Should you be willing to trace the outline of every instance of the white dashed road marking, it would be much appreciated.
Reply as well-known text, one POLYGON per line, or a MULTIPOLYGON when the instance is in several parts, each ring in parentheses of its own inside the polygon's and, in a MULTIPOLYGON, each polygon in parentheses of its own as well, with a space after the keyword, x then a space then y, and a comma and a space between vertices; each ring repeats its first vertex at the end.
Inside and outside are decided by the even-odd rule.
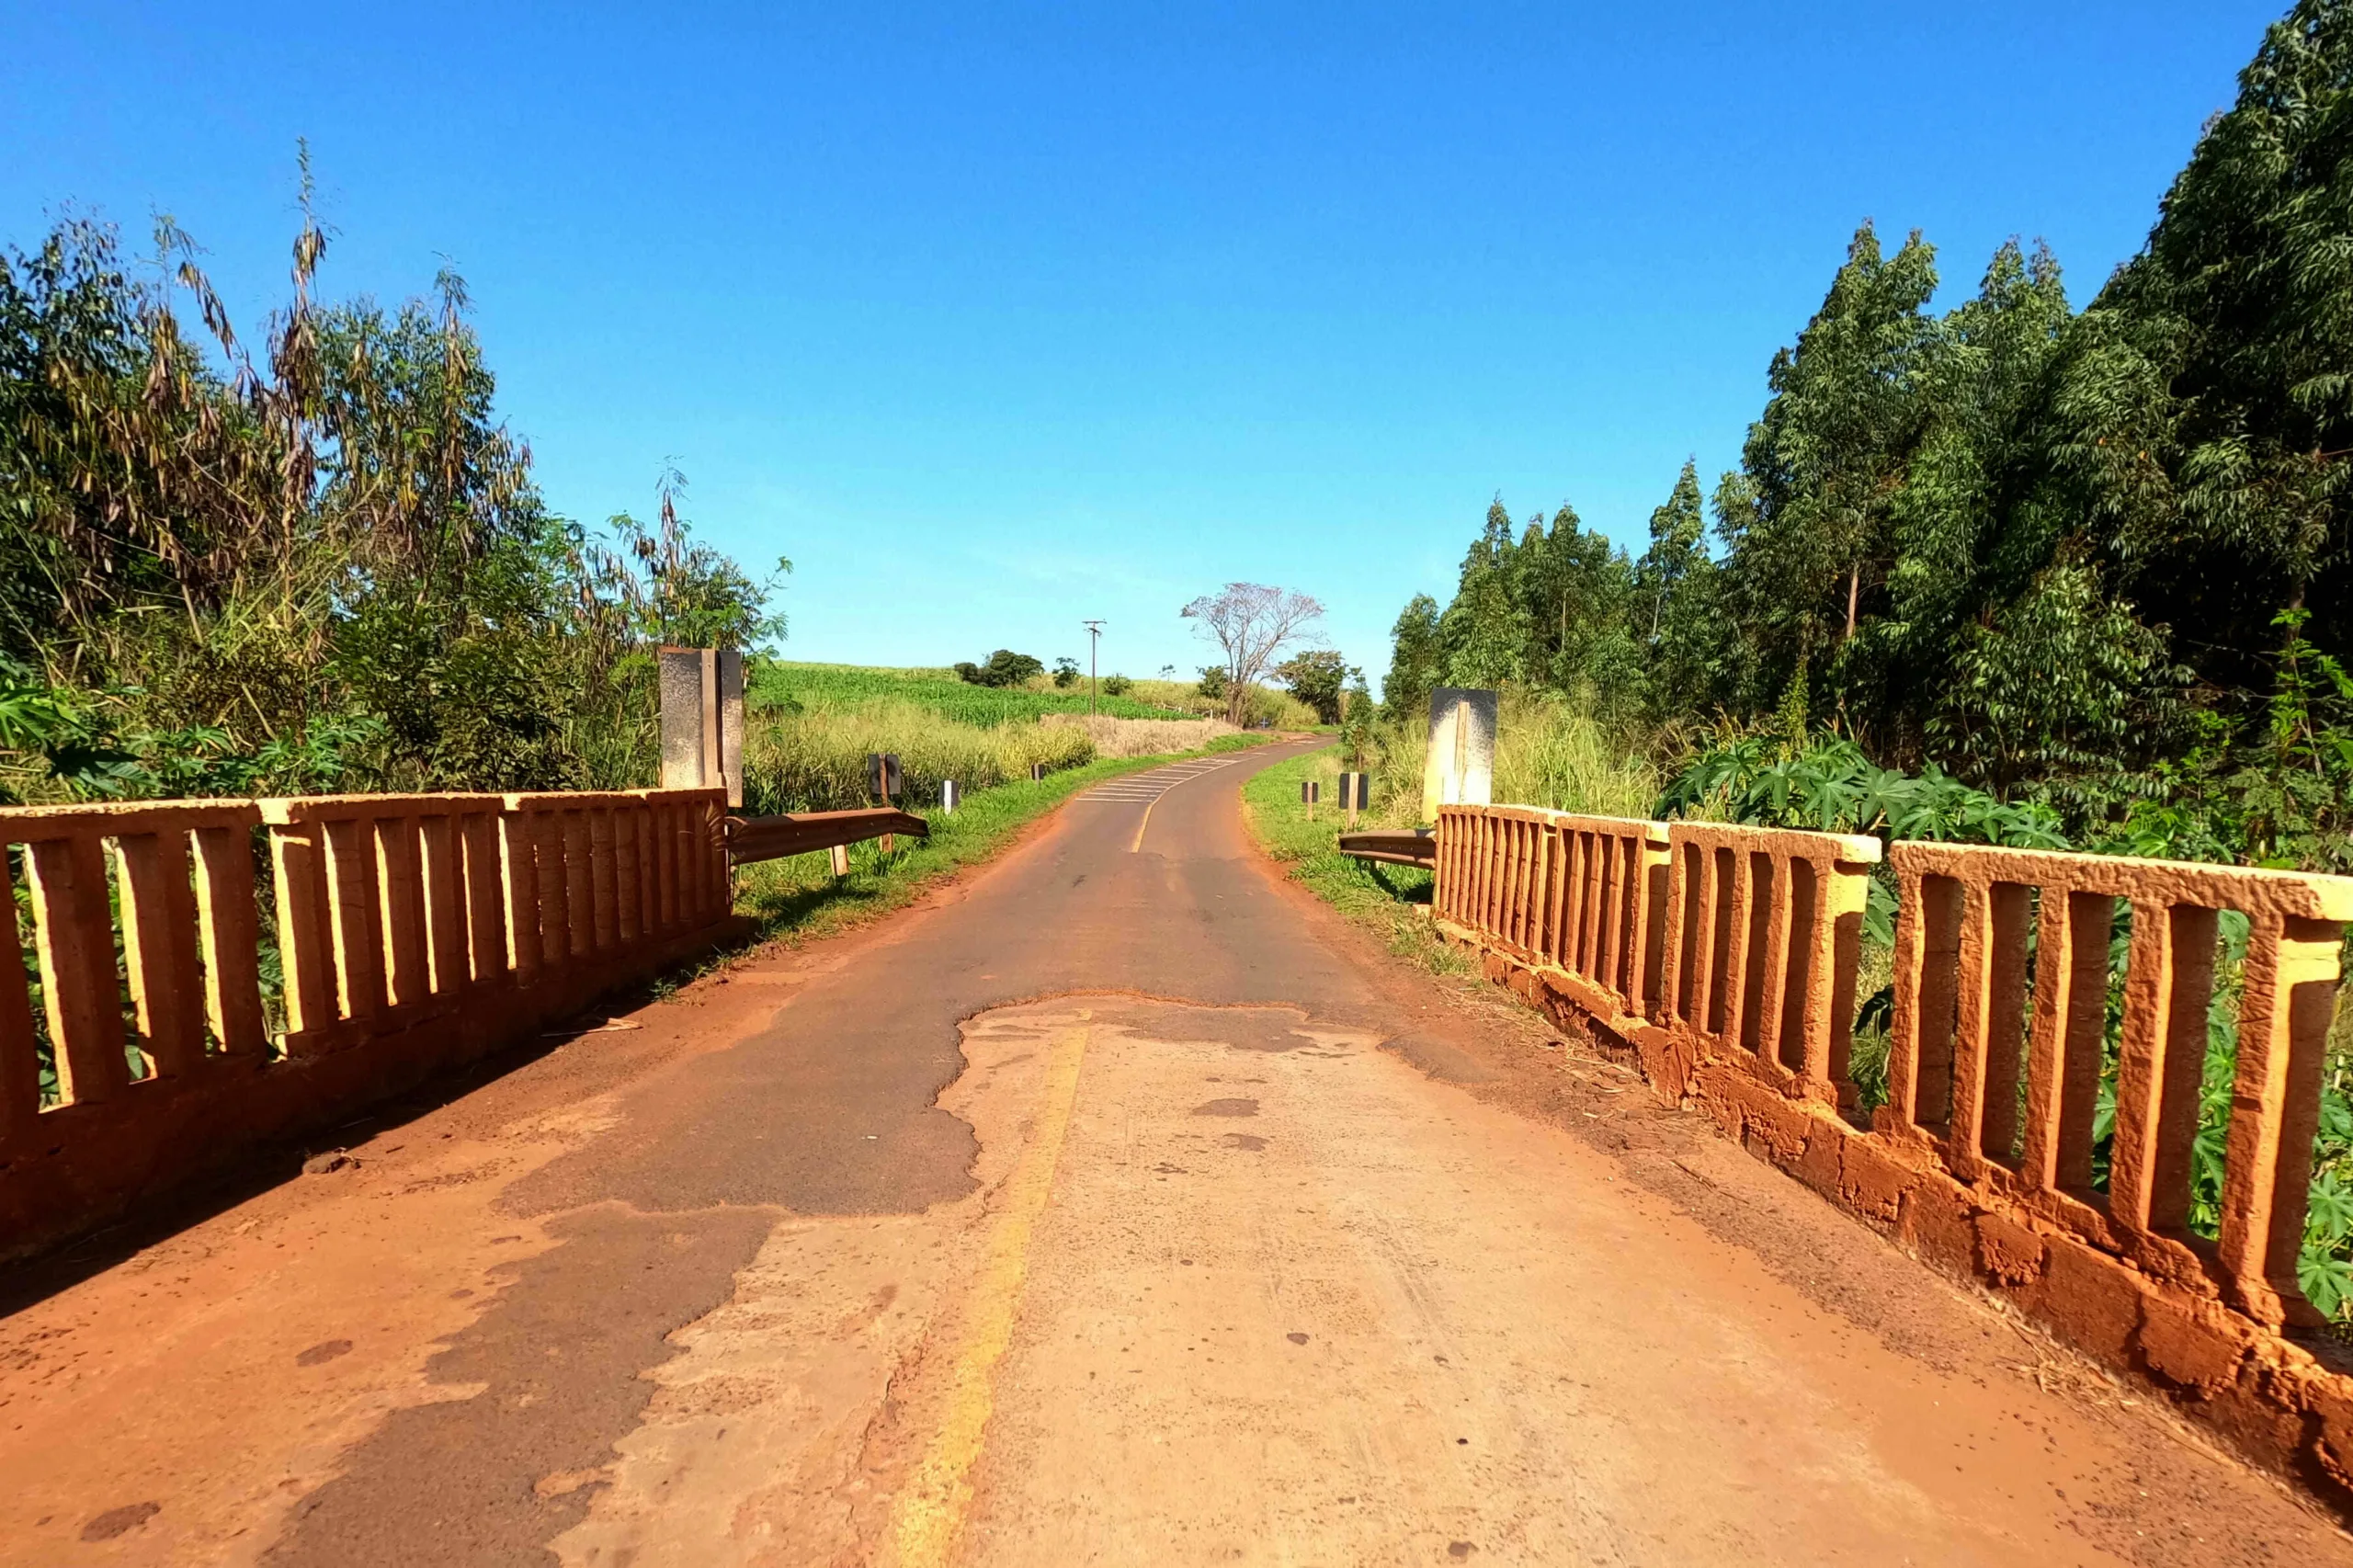
POLYGON ((1075 795, 1073 802, 1131 803, 1150 804, 1170 790, 1189 779, 1231 766, 1235 759, 1227 757, 1174 764, 1108 781, 1075 795))

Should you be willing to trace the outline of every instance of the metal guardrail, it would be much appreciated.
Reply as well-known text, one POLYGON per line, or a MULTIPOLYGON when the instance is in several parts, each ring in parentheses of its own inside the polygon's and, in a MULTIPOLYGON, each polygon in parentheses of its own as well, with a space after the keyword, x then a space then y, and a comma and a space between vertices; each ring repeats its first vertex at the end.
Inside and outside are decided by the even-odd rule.
POLYGON ((1340 834, 1336 844, 1341 853, 1365 861, 1432 868, 1437 864, 1438 840, 1433 830, 1368 830, 1340 834))
POLYGON ((928 824, 925 818, 894 808, 883 807, 746 818, 730 816, 724 823, 725 843, 731 860, 739 865, 818 851, 898 834, 928 838, 928 824))

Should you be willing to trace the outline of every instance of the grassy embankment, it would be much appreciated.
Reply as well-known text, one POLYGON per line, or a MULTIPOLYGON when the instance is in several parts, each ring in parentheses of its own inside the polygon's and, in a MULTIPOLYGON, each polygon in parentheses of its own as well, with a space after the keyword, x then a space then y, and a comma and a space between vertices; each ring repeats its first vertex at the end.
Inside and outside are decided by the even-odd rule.
MULTIPOLYGON (((1392 952, 1442 973, 1466 973, 1469 967, 1437 937, 1427 918, 1432 882, 1429 873, 1409 867, 1368 864, 1338 853, 1336 838, 1346 826, 1346 814, 1327 803, 1336 795, 1336 778, 1345 763, 1336 745, 1274 765, 1245 782, 1242 792, 1246 823, 1270 858, 1286 868, 1287 874, 1348 917, 1380 933, 1392 952), (1308 779, 1320 780, 1326 803, 1316 806, 1312 821, 1300 799, 1300 784, 1308 779)), ((1363 826, 1391 825, 1377 796, 1375 811, 1358 820, 1363 826)))

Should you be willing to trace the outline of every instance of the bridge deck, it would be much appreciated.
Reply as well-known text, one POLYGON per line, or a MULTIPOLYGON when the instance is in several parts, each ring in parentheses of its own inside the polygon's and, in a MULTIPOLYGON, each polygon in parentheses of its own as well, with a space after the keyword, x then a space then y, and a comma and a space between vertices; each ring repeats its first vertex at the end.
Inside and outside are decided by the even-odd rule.
POLYGON ((1245 846, 1234 790, 1260 756, 1069 812, 1009 859, 908 916, 847 941, 761 956, 462 1094, 349 1131, 354 1164, 252 1187, 170 1235, 107 1237, 14 1280, 0 1340, 0 1562, 372 1563, 1783 1562, 2353 1562, 2334 1526, 1688 1119, 1658 1108, 1631 1075, 1558 1044, 1509 1003, 1415 977, 1275 880, 1245 846))

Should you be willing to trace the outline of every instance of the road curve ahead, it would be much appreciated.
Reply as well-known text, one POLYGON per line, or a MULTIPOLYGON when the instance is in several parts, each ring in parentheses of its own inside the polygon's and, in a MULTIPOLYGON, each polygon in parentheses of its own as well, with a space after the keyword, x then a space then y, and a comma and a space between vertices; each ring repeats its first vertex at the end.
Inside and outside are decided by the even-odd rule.
POLYGON ((2323 1519, 2034 1339, 1506 1006, 1415 976, 1279 881, 1245 842, 1236 789, 1286 747, 1176 766, 1095 789, 997 867, 859 937, 760 956, 446 1100, 351 1131, 353 1164, 257 1188, 173 1235, 19 1278, 0 1335, 0 1561, 10 1563, 507 1564, 1650 1563, 2353 1563, 2345 1538, 2323 1519))

